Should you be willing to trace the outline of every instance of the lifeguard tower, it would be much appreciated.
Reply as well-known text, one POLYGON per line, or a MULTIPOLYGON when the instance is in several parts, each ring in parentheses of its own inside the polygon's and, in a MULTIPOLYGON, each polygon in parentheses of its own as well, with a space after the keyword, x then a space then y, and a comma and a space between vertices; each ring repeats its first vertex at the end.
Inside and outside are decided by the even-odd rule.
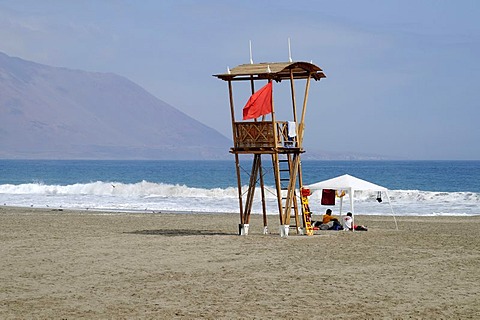
POLYGON ((279 230, 282 237, 288 236, 290 227, 295 227, 297 233, 302 234, 305 229, 305 219, 300 219, 299 212, 304 216, 305 206, 301 205, 299 211, 298 195, 296 189, 302 190, 303 185, 300 155, 305 152, 302 145, 305 125, 306 109, 310 85, 312 79, 317 81, 326 77, 321 68, 311 63, 305 62, 277 62, 273 63, 244 64, 228 70, 226 74, 219 74, 213 75, 228 83, 229 97, 234 145, 230 151, 235 157, 240 216, 239 235, 248 235, 251 212, 255 190, 258 182, 260 187, 263 213, 264 233, 268 233, 264 178, 262 163, 262 155, 270 156, 272 161, 280 225, 279 230), (290 87, 292 109, 286 113, 291 113, 291 117, 281 121, 277 120, 273 96, 272 85, 280 86, 285 79, 290 87), (249 81, 252 95, 243 109, 243 118, 241 122, 236 119, 233 91, 233 83, 239 81, 249 81), (241 165, 240 160, 242 154, 242 162, 246 155, 252 155, 253 159, 247 192, 242 191, 241 165), (296 84, 300 81, 304 82, 304 91, 300 114, 297 113, 296 84), (263 87, 256 92, 255 87, 256 82, 262 83, 263 87))

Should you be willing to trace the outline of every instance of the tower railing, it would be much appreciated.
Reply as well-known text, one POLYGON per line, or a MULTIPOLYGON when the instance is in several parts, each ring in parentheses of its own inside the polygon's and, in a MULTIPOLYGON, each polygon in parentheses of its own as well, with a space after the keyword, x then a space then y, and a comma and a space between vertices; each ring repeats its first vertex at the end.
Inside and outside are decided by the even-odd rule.
POLYGON ((262 121, 260 122, 234 122, 234 149, 255 148, 264 148, 287 147, 296 147, 296 137, 288 137, 288 121, 276 121, 275 124, 271 121, 262 121), (275 134, 274 130, 278 130, 276 136, 278 141, 275 141, 275 134))

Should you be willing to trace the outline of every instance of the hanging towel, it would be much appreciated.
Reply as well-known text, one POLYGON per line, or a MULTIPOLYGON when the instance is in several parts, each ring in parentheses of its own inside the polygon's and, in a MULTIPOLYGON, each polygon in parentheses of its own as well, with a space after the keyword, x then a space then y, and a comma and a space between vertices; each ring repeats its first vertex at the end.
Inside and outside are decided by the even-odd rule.
POLYGON ((287 125, 288 127, 288 133, 287 133, 289 138, 293 138, 296 137, 296 123, 293 121, 288 121, 287 125))
POLYGON ((335 190, 328 189, 324 189, 323 188, 322 193, 321 205, 327 205, 331 206, 335 205, 335 190))

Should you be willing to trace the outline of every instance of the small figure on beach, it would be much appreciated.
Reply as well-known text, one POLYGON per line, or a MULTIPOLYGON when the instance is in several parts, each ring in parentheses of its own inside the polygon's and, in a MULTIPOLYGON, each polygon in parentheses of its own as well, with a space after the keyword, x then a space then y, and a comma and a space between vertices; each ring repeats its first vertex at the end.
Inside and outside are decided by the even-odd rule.
POLYGON ((317 227, 322 230, 342 230, 343 228, 338 219, 334 216, 332 216, 332 211, 331 209, 327 209, 325 214, 323 215, 322 220, 323 221, 312 221, 312 225, 313 227, 317 227))
POLYGON ((323 224, 328 226, 328 230, 340 230, 343 228, 342 227, 337 217, 333 216, 332 215, 332 211, 331 209, 327 209, 325 214, 323 215, 322 220, 322 224, 323 224))
POLYGON ((361 226, 355 225, 353 223, 353 216, 351 212, 347 212, 346 216, 344 217, 343 218, 343 229, 346 230, 364 231, 368 231, 368 229, 366 226, 360 225, 361 226))

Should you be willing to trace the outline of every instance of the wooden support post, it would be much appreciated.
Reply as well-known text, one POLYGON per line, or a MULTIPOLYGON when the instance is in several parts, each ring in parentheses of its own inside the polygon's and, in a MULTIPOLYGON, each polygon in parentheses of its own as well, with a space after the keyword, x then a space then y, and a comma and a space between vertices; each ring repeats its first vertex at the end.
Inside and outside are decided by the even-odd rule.
POLYGON ((308 76, 306 85, 302 111, 300 123, 298 133, 298 147, 301 148, 303 144, 304 127, 304 123, 306 114, 306 108, 308 97, 309 89, 310 85, 311 75, 308 76))
POLYGON ((230 109, 231 113, 232 131, 232 138, 235 143, 236 138, 235 129, 235 120, 234 103, 233 94, 232 81, 229 80, 228 82, 229 96, 230 109))
MULTIPOLYGON (((278 140, 279 140, 278 136, 276 120, 275 113, 274 102, 273 93, 272 96, 272 110, 271 114, 272 120, 273 129, 274 141, 274 146, 278 146, 278 140)), ((270 82, 273 80, 269 79, 269 83, 270 82)))
POLYGON ((263 176, 263 172, 261 159, 261 155, 259 155, 259 171, 260 179, 261 195, 262 209, 263 219, 264 233, 265 235, 268 231, 267 226, 267 215, 266 206, 265 189, 263 176))
POLYGON ((253 95, 255 93, 255 89, 253 76, 250 76, 250 80, 251 94, 253 95))
MULTIPOLYGON (((299 157, 298 171, 298 175, 299 189, 301 193, 301 191, 303 187, 303 183, 302 168, 302 164, 300 159, 299 157)), ((307 212, 303 209, 305 209, 303 205, 302 206, 302 216, 303 226, 305 230, 307 227, 305 223, 306 222, 305 215, 307 212)))
POLYGON ((236 168, 237 182, 238 198, 239 202, 240 218, 240 224, 242 225, 245 223, 243 217, 243 206, 242 191, 241 174, 240 167, 239 158, 238 154, 235 154, 235 162, 236 168))
POLYGON ((245 224, 249 224, 250 216, 253 202, 256 185, 258 172, 259 172, 259 162, 260 154, 255 154, 254 156, 254 160, 252 166, 251 174, 250 179, 247 196, 245 207, 244 217, 243 220, 245 224))
POLYGON ((293 205, 295 221, 295 225, 297 228, 297 233, 299 232, 298 227, 300 226, 299 222, 299 211, 296 193, 296 186, 298 179, 298 175, 300 172, 300 167, 299 169, 300 163, 300 154, 296 152, 293 156, 294 160, 292 164, 292 169, 291 167, 292 172, 295 171, 297 172, 296 177, 293 181, 292 201, 293 205), (295 164, 295 159, 296 161, 297 159, 298 163, 297 169, 294 168, 295 164))
POLYGON ((290 83, 291 89, 292 103, 293 121, 297 122, 297 115, 296 102, 295 91, 293 74, 293 70, 291 68, 290 70, 290 83))
MULTIPOLYGON (((240 220, 239 233, 241 228, 243 228, 244 223, 243 214, 243 207, 242 190, 241 175, 239 157, 238 153, 235 153, 235 163, 237 179, 237 184, 238 196, 239 206, 240 220)), ((231 113, 232 131, 232 137, 235 145, 236 141, 235 120, 234 103, 233 94, 232 81, 228 80, 229 97, 230 109, 231 113)))

